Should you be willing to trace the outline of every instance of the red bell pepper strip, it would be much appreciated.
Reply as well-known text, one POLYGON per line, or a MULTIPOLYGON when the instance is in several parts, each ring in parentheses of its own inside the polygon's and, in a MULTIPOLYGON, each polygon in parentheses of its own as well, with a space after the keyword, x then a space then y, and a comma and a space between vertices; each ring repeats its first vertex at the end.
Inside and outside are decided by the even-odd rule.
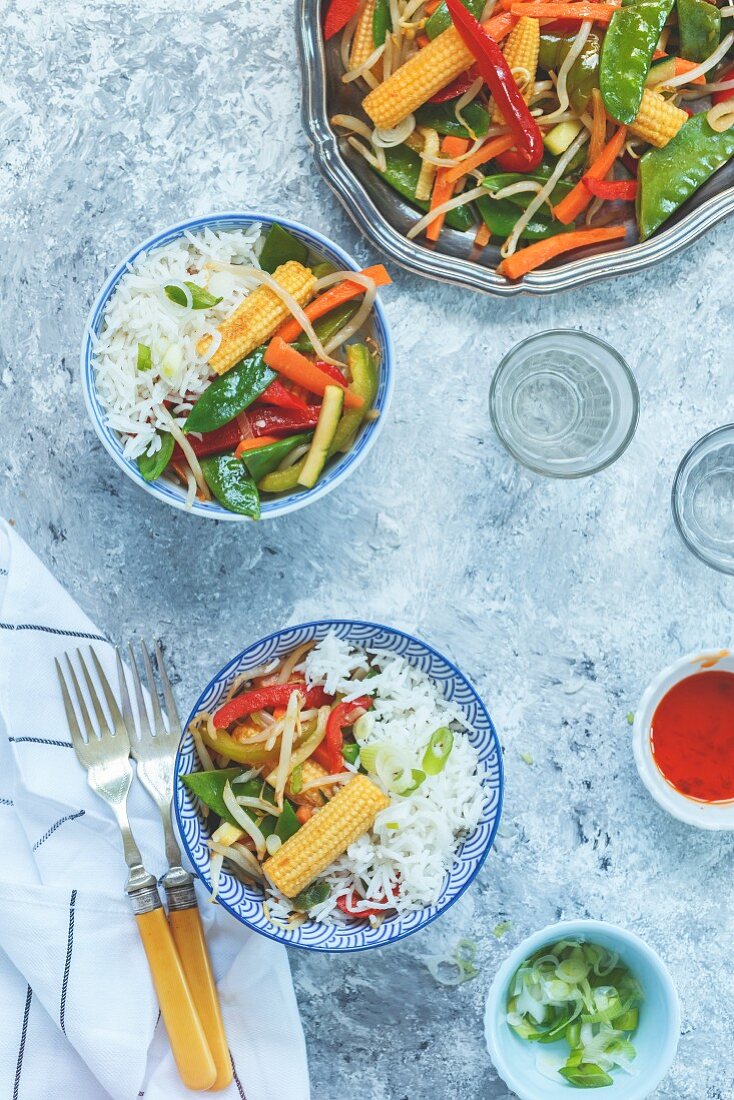
POLYGON ((305 401, 286 387, 277 377, 263 392, 253 404, 260 405, 269 405, 306 412, 308 407, 305 401))
MULTIPOLYGON (((717 91, 712 94, 712 104, 715 105, 728 100, 734 97, 734 88, 726 90, 721 90, 717 91)), ((734 66, 718 77, 716 82, 721 83, 734 80, 734 66)))
POLYGON ((307 406, 307 411, 280 409, 268 406, 260 408, 252 408, 248 416, 254 436, 273 435, 289 435, 312 429, 317 426, 321 405, 307 406))
POLYGON ((516 172, 530 172, 536 169, 542 160, 544 149, 542 135, 537 122, 531 114, 503 53, 498 44, 487 32, 480 22, 465 8, 460 0, 447 0, 448 9, 455 27, 467 48, 475 57, 479 72, 487 84, 495 104, 499 107, 505 121, 516 140, 517 149, 503 154, 496 159, 503 171, 516 172))
POLYGON ((472 66, 434 95, 429 102, 438 104, 452 100, 459 97, 467 91, 480 75, 476 66, 472 66))
POLYGON ((234 722, 246 717, 258 710, 269 710, 280 707, 286 707, 294 690, 298 690, 302 696, 304 709, 327 705, 332 701, 332 696, 327 696, 322 687, 318 686, 306 690, 302 682, 291 682, 284 684, 277 684, 251 690, 238 695, 216 711, 213 717, 213 724, 216 729, 225 729, 234 722))
POLYGON ((637 180, 599 180, 584 177, 583 181, 585 186, 594 197, 606 200, 634 201, 636 197, 638 188, 637 180))
POLYGON ((331 0, 324 24, 324 39, 328 40, 340 32, 346 25, 358 12, 361 0, 331 0))
POLYGON ((202 457, 234 449, 240 441, 242 433, 236 419, 211 432, 204 433, 199 440, 194 434, 186 436, 197 457, 202 457))
POLYGON ((352 725, 358 716, 359 712, 368 709, 372 706, 372 698, 365 696, 353 700, 349 702, 341 702, 334 707, 329 716, 324 739, 312 755, 313 759, 327 770, 328 774, 336 774, 343 769, 343 728, 352 725))
POLYGON ((315 365, 321 370, 327 374, 342 386, 346 385, 346 379, 344 375, 339 369, 338 367, 320 360, 316 360, 315 365))
MULTIPOLYGON (((356 919, 366 919, 373 916, 384 916, 387 912, 385 909, 368 907, 360 910, 355 908, 356 903, 366 900, 360 897, 356 891, 352 891, 351 895, 343 895, 338 898, 336 904, 339 909, 347 915, 356 919)), ((399 893, 399 887, 396 887, 395 893, 399 893)))

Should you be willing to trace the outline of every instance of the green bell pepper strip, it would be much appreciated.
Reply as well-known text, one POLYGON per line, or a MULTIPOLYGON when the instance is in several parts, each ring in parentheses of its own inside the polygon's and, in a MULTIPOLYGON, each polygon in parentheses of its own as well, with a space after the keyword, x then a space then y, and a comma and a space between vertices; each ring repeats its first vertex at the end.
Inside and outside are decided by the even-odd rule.
MULTIPOLYGON (((355 315, 361 304, 360 299, 343 304, 312 323, 317 336, 324 345, 355 315)), ((294 341, 293 346, 298 350, 304 353, 312 352, 314 350, 308 335, 304 332, 294 341)))
MULTIPOLYGON (((385 172, 375 172, 388 184, 418 209, 428 212, 429 202, 416 199, 415 192, 421 168, 420 157, 406 146, 402 145, 385 151, 387 167, 385 172)), ((463 232, 469 229, 475 222, 468 207, 460 207, 446 213, 446 225, 463 232)))
POLYGON ((323 881, 318 881, 311 884, 303 890, 292 899, 292 905, 295 910, 304 911, 310 910, 314 906, 321 903, 326 900, 329 895, 330 887, 328 883, 323 881))
POLYGON ((621 123, 628 124, 634 121, 639 111, 653 54, 675 0, 635 0, 629 6, 618 9, 611 18, 603 43, 599 71, 599 85, 605 108, 612 117, 621 123))
POLYGON ((283 843, 298 831, 301 826, 297 818, 291 803, 286 800, 284 803, 282 812, 277 819, 277 823, 274 830, 275 834, 283 843))
MULTIPOLYGON (((206 289, 191 281, 184 281, 184 285, 188 288, 192 299, 191 309, 198 310, 209 308, 222 301, 222 297, 216 297, 210 294, 206 289)), ((187 307, 186 296, 180 286, 170 284, 163 287, 169 300, 182 307, 187 307)))
POLYGON ((375 8, 373 14, 372 31, 373 43, 376 48, 384 44, 388 30, 391 26, 390 7, 389 0, 376 0, 375 8))
POLYGON ((344 759, 355 767, 360 754, 360 747, 355 743, 350 743, 342 744, 342 754, 344 759))
MULTIPOLYGON (((495 200, 488 196, 476 200, 478 210, 493 236, 507 238, 512 232, 521 212, 509 199, 495 200)), ((521 233, 521 239, 532 241, 542 240, 574 228, 573 225, 567 226, 557 222, 551 222, 536 214, 521 233)))
POLYGON ((232 454, 222 454, 201 459, 201 467, 207 484, 217 500, 227 510, 256 519, 260 519, 260 499, 256 484, 248 474, 242 462, 232 454))
POLYGON ((174 448, 174 439, 170 433, 158 433, 161 440, 161 447, 152 457, 144 453, 137 460, 138 469, 146 482, 151 482, 160 477, 168 465, 172 456, 174 448))
MULTIPOLYGON (((452 24, 448 8, 444 0, 426 22, 425 31, 428 38, 432 40, 449 28, 452 24)), ((475 18, 480 19, 487 0, 462 0, 463 5, 468 9, 475 18)))
POLYGON ((636 210, 640 239, 645 240, 653 233, 720 168, 734 155, 734 128, 718 133, 711 128, 703 113, 689 119, 665 147, 650 149, 639 161, 636 210))
MULTIPOLYGON (((329 448, 328 459, 339 451, 349 449, 366 413, 375 401, 379 383, 379 373, 377 364, 365 345, 348 345, 347 356, 352 375, 351 390, 363 399, 364 405, 359 409, 349 409, 342 413, 334 438, 329 448)), ((265 476, 257 485, 262 492, 276 493, 293 490, 298 483, 298 479, 306 458, 282 471, 275 471, 265 476)))
POLYGON ((281 265, 293 259, 304 265, 308 258, 308 248, 288 231, 278 224, 273 222, 267 234, 259 258, 260 267, 265 271, 271 274, 281 265))
POLYGON ((277 376, 264 362, 265 347, 261 346, 227 372, 214 380, 202 394, 189 414, 184 425, 184 432, 209 432, 221 427, 234 419, 259 397, 277 376))
POLYGON ((462 115, 473 132, 459 122, 455 114, 455 102, 450 102, 437 104, 429 103, 423 105, 415 113, 417 124, 435 129, 441 135, 470 138, 486 136, 489 128, 489 114, 480 104, 475 101, 466 106, 462 111, 462 115))
MULTIPOLYGON (((224 803, 223 794, 226 783, 229 782, 235 795, 272 800, 274 792, 264 784, 262 779, 252 778, 240 783, 235 782, 243 773, 242 767, 208 771, 202 771, 180 776, 183 783, 197 798, 215 812, 219 818, 234 826, 238 825, 224 803)), ((248 816, 253 816, 247 808, 248 816)))
MULTIPOLYGON (((599 63, 601 48, 600 37, 592 32, 588 38, 580 54, 571 67, 567 77, 567 89, 571 106, 576 114, 580 114, 585 110, 594 88, 598 86, 599 63)), ((539 66, 546 71, 557 71, 563 63, 575 41, 575 35, 568 35, 550 31, 541 31, 539 57, 539 66)))
POLYGON ((309 441, 313 433, 301 433, 262 447, 246 451, 241 456, 241 460, 253 480, 257 483, 277 468, 286 456, 295 448, 309 441))
POLYGON ((706 0, 677 0, 677 9, 680 44, 680 55, 690 61, 701 62, 707 59, 719 44, 721 33, 721 12, 715 3, 711 3, 706 0))

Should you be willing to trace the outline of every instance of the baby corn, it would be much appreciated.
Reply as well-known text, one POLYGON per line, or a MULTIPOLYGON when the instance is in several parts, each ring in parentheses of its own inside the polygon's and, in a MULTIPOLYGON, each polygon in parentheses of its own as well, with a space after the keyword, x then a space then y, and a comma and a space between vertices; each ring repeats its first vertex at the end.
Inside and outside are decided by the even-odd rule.
MULTIPOLYGON (((524 100, 529 103, 533 92, 538 63, 540 42, 540 25, 538 20, 524 15, 509 36, 503 51, 506 60, 522 92, 524 100)), ((500 109, 495 105, 492 118, 495 123, 503 123, 504 119, 500 109)))
POLYGON ((636 118, 629 126, 630 132, 659 148, 664 147, 678 132, 688 118, 686 112, 669 102, 658 92, 646 88, 643 94, 640 108, 636 118))
POLYGON ((375 49, 373 34, 373 19, 377 0, 367 0, 364 6, 353 37, 349 59, 349 67, 353 70, 365 64, 375 49))
POLYGON ((287 897, 293 898, 316 878, 361 835, 370 828, 378 812, 390 804, 389 800, 378 787, 363 775, 357 774, 295 834, 289 838, 263 866, 263 871, 277 888, 287 897))
MULTIPOLYGON (((232 315, 219 325, 219 331, 222 335, 221 344, 208 362, 216 374, 224 374, 243 358, 271 337, 283 322, 290 318, 291 314, 278 295, 269 287, 261 285, 250 293, 232 315)), ((296 261, 291 260, 277 268, 273 274, 273 279, 297 301, 300 306, 305 306, 313 296, 316 280, 311 270, 296 261)), ((211 340, 211 336, 203 336, 196 348, 200 355, 205 355, 211 340)))

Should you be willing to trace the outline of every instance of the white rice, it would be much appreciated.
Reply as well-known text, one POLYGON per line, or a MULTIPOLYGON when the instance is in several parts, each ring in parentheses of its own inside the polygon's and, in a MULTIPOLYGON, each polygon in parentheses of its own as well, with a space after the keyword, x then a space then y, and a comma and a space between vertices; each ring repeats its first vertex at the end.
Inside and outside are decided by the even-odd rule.
POLYGON ((156 429, 169 430, 155 408, 165 401, 173 402, 171 412, 181 426, 195 400, 209 384, 213 372, 196 350, 197 342, 231 314, 254 284, 229 271, 212 271, 204 266, 210 261, 258 266, 261 226, 255 224, 243 230, 189 232, 167 245, 141 254, 122 276, 106 308, 100 336, 93 339, 96 388, 111 427, 125 436, 124 453, 133 459, 145 452, 152 454, 161 446, 156 429), (164 291, 165 284, 195 282, 223 300, 210 309, 192 310, 171 302, 164 291), (151 347, 153 365, 151 371, 137 371, 138 343, 151 347))
MULTIPOLYGON (((328 899, 308 913, 312 919, 328 922, 347 919, 336 906, 337 898, 356 892, 370 900, 369 907, 405 912, 436 903, 462 838, 477 826, 485 802, 479 757, 467 738, 468 729, 460 709, 447 702, 429 678, 400 657, 374 650, 357 650, 331 633, 308 654, 302 666, 309 685, 322 684, 327 692, 344 693, 347 698, 367 694, 373 697, 374 726, 362 743, 386 743, 405 760, 406 767, 419 769, 430 737, 438 727, 450 725, 454 734, 453 747, 440 774, 427 777, 413 793, 402 796, 390 792, 377 778, 370 776, 390 795, 392 805, 378 814, 372 830, 359 838, 322 878, 333 887, 328 899), (353 671, 379 668, 378 674, 362 681, 352 679, 353 671)), ((270 889, 269 910, 275 920, 285 920, 292 911, 289 900, 270 889)))

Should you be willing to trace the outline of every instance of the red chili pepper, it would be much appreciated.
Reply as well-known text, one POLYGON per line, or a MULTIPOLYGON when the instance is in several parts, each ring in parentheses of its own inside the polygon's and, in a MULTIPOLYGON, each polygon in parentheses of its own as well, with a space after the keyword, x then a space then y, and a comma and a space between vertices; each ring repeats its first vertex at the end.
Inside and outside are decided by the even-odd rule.
POLYGON ((368 709, 373 705, 370 697, 364 696, 348 702, 341 702, 334 707, 329 716, 324 739, 312 755, 313 759, 324 767, 329 774, 337 774, 343 768, 343 728, 352 725, 356 720, 359 711, 368 709))
POLYGON ((324 39, 328 40, 340 32, 357 13, 360 7, 361 0, 332 0, 327 13, 324 24, 324 39))
POLYGON ((285 386, 279 379, 275 379, 256 400, 255 405, 268 405, 297 410, 303 413, 308 411, 308 407, 305 401, 285 386))
POLYGON ((328 705, 332 700, 332 696, 327 696, 322 687, 318 686, 305 690, 301 682, 280 684, 255 689, 236 696, 217 711, 212 718, 216 729, 225 729, 234 722, 260 710, 268 710, 280 707, 286 707, 294 690, 298 690, 302 696, 304 709, 328 705))
POLYGON ((585 186, 594 197, 604 200, 634 201, 636 197, 638 188, 637 180, 596 180, 585 175, 582 180, 585 186))
POLYGON ((505 153, 495 159, 504 172, 529 172, 537 168, 542 159, 544 149, 542 135, 537 122, 531 114, 508 64, 498 44, 487 32, 479 21, 465 8, 460 0, 447 0, 448 8, 454 25, 467 48, 475 57, 480 74, 488 85, 491 95, 516 140, 517 149, 505 153))
POLYGON ((343 386, 346 386, 346 379, 343 373, 335 365, 319 360, 315 360, 315 366, 317 367, 343 386))
MULTIPOLYGON (((723 90, 717 91, 712 94, 712 104, 714 105, 728 100, 734 97, 734 88, 727 90, 723 90)), ((734 80, 734 66, 716 79, 717 83, 734 80)))
POLYGON ((447 85, 433 96, 429 102, 438 104, 449 101, 459 97, 467 91, 480 75, 476 66, 472 66, 458 77, 447 85))
POLYGON ((225 451, 234 449, 241 440, 242 434, 236 420, 234 420, 211 432, 204 433, 200 439, 193 435, 186 436, 195 454, 199 457, 203 457, 225 451))
POLYGON ((303 412, 296 410, 280 409, 267 406, 250 411, 249 418, 253 434, 258 437, 264 435, 288 435, 315 428, 318 421, 320 410, 320 405, 308 406, 307 411, 303 412))

